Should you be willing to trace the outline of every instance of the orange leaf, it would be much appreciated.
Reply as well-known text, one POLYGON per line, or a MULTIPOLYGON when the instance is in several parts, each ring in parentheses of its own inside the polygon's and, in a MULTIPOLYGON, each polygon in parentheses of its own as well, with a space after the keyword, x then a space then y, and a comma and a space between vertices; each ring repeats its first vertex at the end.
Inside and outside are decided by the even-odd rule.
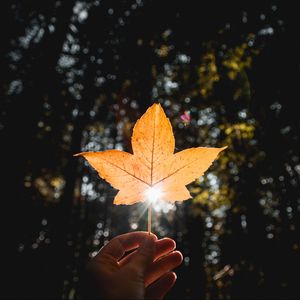
POLYGON ((172 201, 180 201, 192 198, 186 186, 204 173, 216 158, 220 152, 226 148, 212 148, 200 147, 187 149, 174 154, 175 142, 170 121, 166 116, 160 104, 153 104, 139 120, 137 121, 133 130, 132 143, 133 154, 117 150, 111 150, 100 152, 82 152, 74 156, 82 155, 98 172, 99 176, 103 178, 119 191, 114 200, 114 204, 131 204, 147 200, 152 193, 150 192, 155 190, 160 200, 172 201))

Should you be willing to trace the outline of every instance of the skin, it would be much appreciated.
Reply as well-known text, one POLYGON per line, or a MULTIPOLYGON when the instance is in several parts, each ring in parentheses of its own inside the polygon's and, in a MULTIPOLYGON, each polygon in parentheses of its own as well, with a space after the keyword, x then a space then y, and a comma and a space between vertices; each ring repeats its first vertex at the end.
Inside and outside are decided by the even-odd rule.
POLYGON ((172 270, 181 264, 183 259, 182 255, 179 251, 175 251, 176 246, 175 241, 169 238, 158 239, 154 234, 149 235, 147 232, 132 232, 117 236, 114 238, 100 250, 98 254, 88 263, 86 275, 86 281, 88 285, 86 288, 86 299, 110 299, 115 300, 119 299, 126 300, 163 299, 166 294, 172 287, 177 279, 176 275, 172 270))

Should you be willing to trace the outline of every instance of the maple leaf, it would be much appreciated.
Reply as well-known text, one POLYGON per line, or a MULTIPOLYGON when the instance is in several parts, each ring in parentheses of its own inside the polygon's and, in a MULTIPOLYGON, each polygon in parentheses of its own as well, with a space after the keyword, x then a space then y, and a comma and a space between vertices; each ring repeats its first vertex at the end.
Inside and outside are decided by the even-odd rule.
POLYGON ((203 175, 221 151, 227 147, 219 148, 199 147, 187 149, 174 154, 175 142, 171 125, 160 104, 153 104, 136 123, 133 130, 133 134, 131 139, 133 154, 118 150, 110 150, 99 152, 82 152, 74 156, 82 155, 98 173, 103 178, 119 191, 115 197, 114 204, 131 204, 144 201, 148 199, 147 190, 155 188, 159 193, 159 199, 172 202, 186 200, 192 197, 186 187, 186 185, 203 175))

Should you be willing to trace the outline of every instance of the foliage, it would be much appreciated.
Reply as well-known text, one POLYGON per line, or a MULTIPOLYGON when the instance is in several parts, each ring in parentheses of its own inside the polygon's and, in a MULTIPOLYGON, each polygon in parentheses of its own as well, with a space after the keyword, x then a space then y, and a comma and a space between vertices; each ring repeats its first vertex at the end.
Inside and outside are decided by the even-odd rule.
POLYGON ((102 244, 115 235, 129 230, 146 229, 142 205, 115 209, 112 205, 114 194, 107 183, 98 180, 96 172, 91 174, 87 163, 80 164, 72 155, 80 151, 97 151, 116 149, 132 152, 130 138, 134 123, 154 101, 161 103, 172 123, 176 138, 175 152, 199 145, 217 147, 229 145, 204 178, 188 186, 194 201, 176 205, 167 204, 157 209, 154 230, 160 236, 172 236, 185 257, 184 266, 178 269, 178 280, 168 299, 194 299, 295 298, 299 297, 297 278, 293 276, 299 263, 299 119, 295 104, 299 83, 298 18, 293 13, 293 4, 274 1, 231 3, 224 1, 203 2, 200 11, 197 2, 148 1, 38 1, 22 2, 17 0, 0 4, 7 14, 1 62, 2 82, 0 133, 2 142, 4 177, 2 181, 4 222, 5 258, 8 263, 2 268, 8 283, 4 285, 3 296, 80 299, 80 276, 87 259, 93 256, 102 244), (185 124, 179 116, 189 111, 190 120, 185 124))

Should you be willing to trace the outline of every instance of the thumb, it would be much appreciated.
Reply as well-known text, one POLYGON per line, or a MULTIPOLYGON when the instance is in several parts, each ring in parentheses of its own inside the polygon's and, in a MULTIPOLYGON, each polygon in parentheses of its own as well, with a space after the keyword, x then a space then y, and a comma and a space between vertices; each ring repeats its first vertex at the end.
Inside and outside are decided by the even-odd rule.
POLYGON ((132 259, 129 264, 143 274, 148 266, 153 262, 154 255, 155 251, 155 240, 157 239, 155 235, 151 234, 151 235, 147 236, 142 244, 137 250, 137 252, 132 259))

